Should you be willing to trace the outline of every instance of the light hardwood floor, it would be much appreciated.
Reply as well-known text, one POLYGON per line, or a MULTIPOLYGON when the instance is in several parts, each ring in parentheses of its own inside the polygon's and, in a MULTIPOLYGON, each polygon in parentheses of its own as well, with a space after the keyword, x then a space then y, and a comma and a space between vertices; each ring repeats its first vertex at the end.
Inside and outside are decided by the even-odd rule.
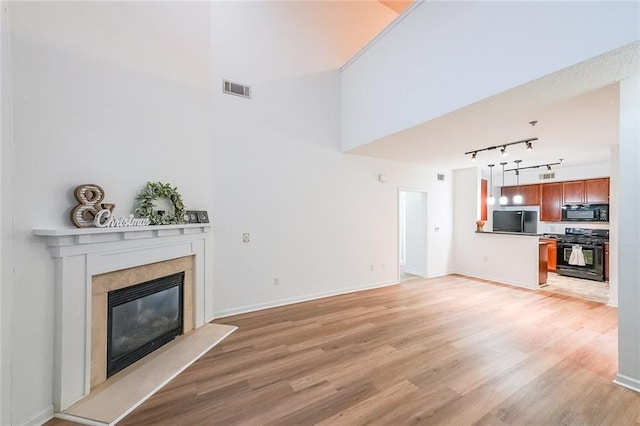
MULTIPOLYGON (((124 419, 120 425, 347 425, 370 424, 398 425, 411 424, 440 425, 636 425, 640 415, 640 395, 611 383, 617 369, 617 310, 605 305, 544 291, 531 291, 454 275, 343 295, 225 318, 215 322, 236 325, 239 329, 124 419)), ((48 425, 61 425, 70 423, 54 419, 48 425)))

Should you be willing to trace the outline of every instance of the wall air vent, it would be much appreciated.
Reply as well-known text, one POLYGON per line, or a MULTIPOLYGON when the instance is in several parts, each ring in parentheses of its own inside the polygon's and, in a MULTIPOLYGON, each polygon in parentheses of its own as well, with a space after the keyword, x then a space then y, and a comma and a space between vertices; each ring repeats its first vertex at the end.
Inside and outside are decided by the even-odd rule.
POLYGON ((555 172, 546 172, 548 173, 543 173, 539 174, 539 179, 541 180, 545 180, 554 179, 555 177, 555 172))
POLYGON ((445 181, 445 175, 443 174, 437 174, 437 180, 440 181, 445 181))
POLYGON ((246 98, 251 98, 251 87, 247 86, 236 83, 231 82, 227 80, 223 80, 223 93, 239 96, 246 98))

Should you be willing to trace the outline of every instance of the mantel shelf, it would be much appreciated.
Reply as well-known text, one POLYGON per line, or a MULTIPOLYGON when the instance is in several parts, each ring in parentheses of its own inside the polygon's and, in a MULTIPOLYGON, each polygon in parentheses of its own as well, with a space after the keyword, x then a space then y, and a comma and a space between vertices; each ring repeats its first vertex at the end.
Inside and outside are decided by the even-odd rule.
POLYGON ((103 234, 113 234, 139 232, 162 230, 173 230, 207 228, 207 229, 211 227, 211 223, 196 223, 194 224, 164 225, 159 225, 132 227, 122 227, 100 228, 95 227, 89 228, 67 228, 45 229, 37 229, 34 231, 35 235, 49 237, 72 236, 82 235, 103 234))
POLYGON ((143 240, 161 237, 175 237, 191 235, 204 234, 209 232, 211 224, 201 224, 161 225, 134 227, 92 228, 70 228, 48 229, 38 229, 34 231, 35 235, 47 238, 47 245, 50 247, 75 247, 92 245, 104 243, 112 243, 118 241, 143 240))

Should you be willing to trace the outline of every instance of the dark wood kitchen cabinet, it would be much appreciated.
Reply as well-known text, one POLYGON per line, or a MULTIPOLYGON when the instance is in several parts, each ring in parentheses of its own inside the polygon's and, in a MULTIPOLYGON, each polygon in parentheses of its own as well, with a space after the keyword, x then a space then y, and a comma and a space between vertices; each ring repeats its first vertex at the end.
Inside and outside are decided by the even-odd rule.
POLYGON ((480 219, 483 220, 488 220, 487 218, 488 214, 487 205, 488 187, 487 180, 485 179, 481 179, 481 215, 480 219))
POLYGON ((507 205, 516 205, 513 200, 513 197, 519 193, 523 198, 523 202, 517 205, 528 206, 534 206, 539 205, 540 201, 540 184, 528 184, 530 185, 512 186, 508 186, 502 187, 501 195, 508 197, 507 205))
POLYGON ((563 198, 563 185, 562 181, 557 183, 548 183, 540 185, 540 221, 560 221, 562 217, 561 213, 561 209, 563 198))
POLYGON ((597 179, 593 179, 585 180, 585 195, 586 203, 591 204, 609 204, 609 192, 610 178, 599 178, 597 179))
POLYGON ((547 261, 547 270, 550 272, 556 272, 557 258, 557 241, 553 239, 545 239, 540 240, 547 243, 547 254, 548 252, 547 261))
POLYGON ((563 187, 563 204, 581 204, 585 203, 585 183, 584 179, 579 181, 568 181, 562 183, 563 187))
POLYGON ((542 285, 547 283, 548 273, 548 245, 546 240, 539 240, 539 262, 538 271, 539 275, 538 284, 542 285))

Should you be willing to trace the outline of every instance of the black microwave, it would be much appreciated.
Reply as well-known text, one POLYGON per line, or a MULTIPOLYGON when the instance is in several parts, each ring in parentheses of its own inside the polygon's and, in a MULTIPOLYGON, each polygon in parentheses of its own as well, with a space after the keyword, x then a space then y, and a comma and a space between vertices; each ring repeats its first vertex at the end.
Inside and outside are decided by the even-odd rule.
POLYGON ((600 222, 609 222, 609 204, 592 204, 586 205, 566 205, 562 206, 562 221, 577 221, 600 222))

